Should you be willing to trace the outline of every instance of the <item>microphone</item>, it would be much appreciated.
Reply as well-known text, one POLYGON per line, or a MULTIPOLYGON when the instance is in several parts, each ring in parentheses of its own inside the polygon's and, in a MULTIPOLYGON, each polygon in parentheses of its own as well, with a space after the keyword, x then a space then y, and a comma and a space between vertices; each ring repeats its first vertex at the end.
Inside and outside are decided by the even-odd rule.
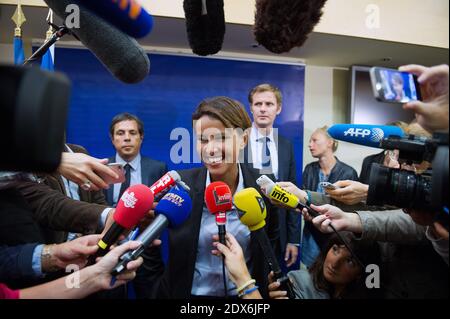
POLYGON ((93 1, 91 0, 74 0, 116 27, 123 32, 135 38, 140 38, 144 37, 150 33, 153 27, 153 17, 135 0, 122 1, 100 0, 93 1))
POLYGON ((226 233, 226 212, 231 211, 232 209, 232 194, 230 189, 228 185, 223 182, 215 182, 210 184, 209 184, 205 191, 205 195, 204 196, 206 205, 208 210, 215 216, 219 234, 219 242, 226 246, 226 241, 225 237, 226 233))
POLYGON ((295 47, 301 47, 307 39, 309 34, 313 31, 315 25, 319 22, 322 15, 322 9, 327 0, 285 0, 281 1, 275 0, 256 0, 256 9, 254 31, 256 41, 270 51, 278 54, 288 52, 295 47))
POLYGON ((179 189, 171 189, 161 200, 155 209, 156 218, 136 240, 142 243, 141 246, 133 251, 126 253, 120 257, 119 262, 113 270, 111 275, 116 276, 126 270, 127 264, 141 256, 145 249, 150 246, 153 241, 160 236, 163 231, 167 228, 176 228, 183 224, 189 217, 192 209, 192 203, 191 199, 186 191, 179 189))
MULTIPOLYGON (((308 203, 304 204, 299 200, 297 196, 288 192, 273 182, 270 178, 263 174, 256 182, 261 188, 265 195, 275 202, 281 203, 291 208, 298 208, 301 210, 306 209, 309 215, 314 218, 320 215, 317 211, 310 207, 311 203, 307 202, 308 203)), ((347 241, 337 230, 331 222, 329 226, 339 239, 360 264, 363 265, 352 249, 347 241)))
POLYGON ((97 257, 105 255, 109 250, 110 246, 114 244, 125 230, 130 230, 137 225, 140 220, 144 218, 147 213, 151 210, 153 203, 154 196, 150 189, 146 185, 138 184, 130 187, 124 192, 117 205, 115 212, 113 216, 114 222, 103 237, 98 243, 99 248, 96 254, 94 255, 93 260, 97 257))
POLYGON ((248 227, 250 231, 254 234, 264 255, 265 259, 274 273, 275 277, 280 284, 280 289, 287 291, 289 299, 295 299, 295 296, 292 285, 288 277, 283 274, 277 260, 268 237, 264 229, 266 224, 265 219, 267 215, 267 211, 265 203, 262 197, 256 189, 252 188, 248 188, 234 194, 233 203, 237 210, 240 217, 241 222, 248 227))
POLYGON ((382 148, 381 143, 382 140, 391 136, 396 136, 402 139, 405 135, 402 129, 396 126, 376 125, 345 124, 337 124, 332 126, 328 130, 328 134, 334 139, 360 145, 377 148, 382 148))
POLYGON ((226 29, 225 23, 224 4, 224 0, 184 0, 183 6, 185 13, 188 41, 194 53, 201 56, 213 55, 219 52, 222 48, 222 46, 226 29))
MULTIPOLYGON (((80 18, 80 23, 79 28, 74 28, 70 31, 79 38, 83 45, 87 47, 117 79, 125 83, 131 84, 140 82, 146 78, 149 73, 150 67, 150 62, 146 53, 135 40, 120 31, 82 6, 79 6, 80 18)), ((44 0, 49 7, 57 15, 64 20, 66 16, 66 6, 73 4, 73 0, 44 0)))
POLYGON ((319 216, 319 213, 312 209, 308 204, 310 203, 304 204, 300 201, 298 197, 291 193, 290 193, 278 185, 273 182, 270 178, 264 175, 258 178, 256 182, 260 187, 262 191, 267 197, 275 202, 282 204, 289 207, 293 209, 307 209, 309 214, 313 217, 319 216))
POLYGON ((181 186, 185 191, 189 192, 190 188, 182 181, 180 175, 175 171, 169 171, 151 186, 150 189, 153 193, 154 197, 154 200, 157 201, 166 194, 169 190, 177 185, 181 186))

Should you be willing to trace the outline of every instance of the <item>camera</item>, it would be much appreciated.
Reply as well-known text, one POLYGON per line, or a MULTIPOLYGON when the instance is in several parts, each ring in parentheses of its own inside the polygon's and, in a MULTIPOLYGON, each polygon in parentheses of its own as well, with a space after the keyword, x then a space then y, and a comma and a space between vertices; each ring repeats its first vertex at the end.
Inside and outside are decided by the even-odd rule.
POLYGON ((373 164, 371 168, 368 197, 367 202, 368 205, 391 205, 402 208, 413 208, 430 211, 441 211, 444 207, 448 207, 448 189, 449 153, 449 147, 448 134, 440 133, 435 133, 431 139, 417 137, 413 135, 403 137, 391 136, 385 139, 381 143, 381 147, 388 150, 399 149, 399 159, 407 164, 420 163, 424 161, 432 163, 431 169, 427 170, 422 174, 417 174, 411 171, 384 167, 378 164, 373 164))
POLYGON ((0 107, 0 147, 2 155, 0 159, 0 171, 53 172, 59 165, 64 144, 65 127, 70 96, 70 82, 66 76, 60 73, 43 71, 37 67, 21 67, 5 65, 0 65, 0 96, 2 97, 0 107))

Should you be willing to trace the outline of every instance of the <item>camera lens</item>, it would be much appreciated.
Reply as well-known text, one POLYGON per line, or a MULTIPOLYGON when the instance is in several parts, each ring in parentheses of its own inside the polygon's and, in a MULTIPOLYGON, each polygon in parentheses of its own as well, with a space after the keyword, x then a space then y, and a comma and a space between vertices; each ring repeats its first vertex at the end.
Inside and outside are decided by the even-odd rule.
POLYGON ((431 205, 431 176, 425 174, 417 175, 413 172, 409 171, 384 167, 378 164, 373 164, 371 168, 369 188, 367 203, 369 205, 391 205, 403 208, 429 208, 431 205))

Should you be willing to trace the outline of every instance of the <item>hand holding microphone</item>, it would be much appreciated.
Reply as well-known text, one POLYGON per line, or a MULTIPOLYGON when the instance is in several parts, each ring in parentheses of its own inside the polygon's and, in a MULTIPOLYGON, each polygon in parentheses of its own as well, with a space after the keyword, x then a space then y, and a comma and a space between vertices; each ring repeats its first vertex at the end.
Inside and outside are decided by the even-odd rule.
MULTIPOLYGON (((225 264, 229 274, 230 278, 237 287, 245 287, 254 290, 252 293, 244 294, 246 295, 241 298, 246 299, 262 299, 262 298, 255 284, 246 285, 247 283, 251 283, 252 279, 247 266, 242 248, 236 239, 231 233, 226 233, 226 246, 219 242, 214 242, 213 244, 216 249, 211 252, 217 256, 223 255, 224 257, 225 264)), ((215 236, 214 240, 218 240, 218 236, 215 236)))
POLYGON ((192 207, 192 202, 188 193, 183 190, 176 189, 172 189, 164 196, 158 204, 155 210, 156 217, 152 224, 135 240, 142 243, 138 248, 121 256, 119 262, 112 272, 113 277, 118 275, 127 269, 127 264, 141 256, 145 249, 150 246, 155 239, 157 239, 166 228, 175 228, 180 226, 189 218, 192 207))
POLYGON ((344 181, 339 181, 334 184, 339 188, 332 190, 326 189, 326 193, 332 198, 347 205, 354 205, 366 201, 369 189, 369 185, 363 184, 359 182, 350 180, 342 180, 344 181))
POLYGON ((292 285, 288 277, 283 274, 277 260, 268 237, 264 229, 267 212, 266 206, 264 200, 255 188, 247 188, 235 194, 233 200, 234 205, 238 211, 242 223, 247 226, 255 236, 260 246, 266 260, 274 274, 276 279, 280 282, 282 289, 287 291, 289 299, 295 299, 295 296, 292 285))
POLYGON ((303 209, 307 209, 309 214, 314 217, 320 215, 311 208, 308 203, 305 204, 301 202, 299 198, 293 194, 290 193, 281 187, 280 185, 276 184, 265 175, 263 175, 256 181, 265 195, 272 201, 281 205, 287 207, 291 209, 299 209, 301 212, 303 209))
POLYGON ((124 192, 118 203, 113 216, 114 221, 110 228, 106 232, 102 239, 98 243, 99 249, 93 257, 94 261, 96 257, 103 256, 108 252, 110 248, 119 238, 125 231, 130 230, 136 226, 140 220, 144 218, 147 213, 152 207, 154 198, 153 193, 147 186, 140 184, 129 187, 125 192, 124 192))
POLYGON ((362 233, 363 229, 362 223, 360 218, 358 214, 352 213, 348 213, 344 212, 337 207, 330 205, 324 205, 320 206, 310 205, 317 211, 321 214, 313 219, 304 209, 303 214, 305 220, 313 223, 315 227, 323 233, 331 233, 335 231, 345 231, 352 232, 358 234, 362 233), (331 223, 333 223, 333 227, 331 227, 331 223))
MULTIPOLYGON (((315 206, 311 207, 310 203, 306 202, 306 204, 301 203, 299 199, 294 195, 289 193, 273 182, 269 182, 270 179, 266 176, 262 176, 261 178, 257 180, 258 185, 264 185, 262 188, 266 196, 273 200, 284 204, 289 207, 297 209, 301 209, 303 214, 307 213, 313 218, 322 218, 321 213, 316 210, 319 207, 315 206)), ((341 235, 334 225, 329 221, 326 226, 330 228, 339 238, 344 245, 355 258, 358 262, 359 260, 345 239, 341 235)), ((278 272, 274 271, 276 278, 278 272)), ((328 219, 326 215, 324 219, 328 219)))

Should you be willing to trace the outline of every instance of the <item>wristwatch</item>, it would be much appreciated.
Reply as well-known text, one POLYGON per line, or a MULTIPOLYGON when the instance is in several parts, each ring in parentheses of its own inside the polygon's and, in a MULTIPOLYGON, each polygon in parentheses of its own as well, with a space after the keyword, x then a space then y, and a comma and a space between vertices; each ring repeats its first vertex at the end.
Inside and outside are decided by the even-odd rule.
POLYGON ((61 269, 56 265, 56 261, 53 257, 53 247, 57 245, 44 245, 42 250, 41 257, 41 266, 42 272, 55 272, 59 270, 61 269))

